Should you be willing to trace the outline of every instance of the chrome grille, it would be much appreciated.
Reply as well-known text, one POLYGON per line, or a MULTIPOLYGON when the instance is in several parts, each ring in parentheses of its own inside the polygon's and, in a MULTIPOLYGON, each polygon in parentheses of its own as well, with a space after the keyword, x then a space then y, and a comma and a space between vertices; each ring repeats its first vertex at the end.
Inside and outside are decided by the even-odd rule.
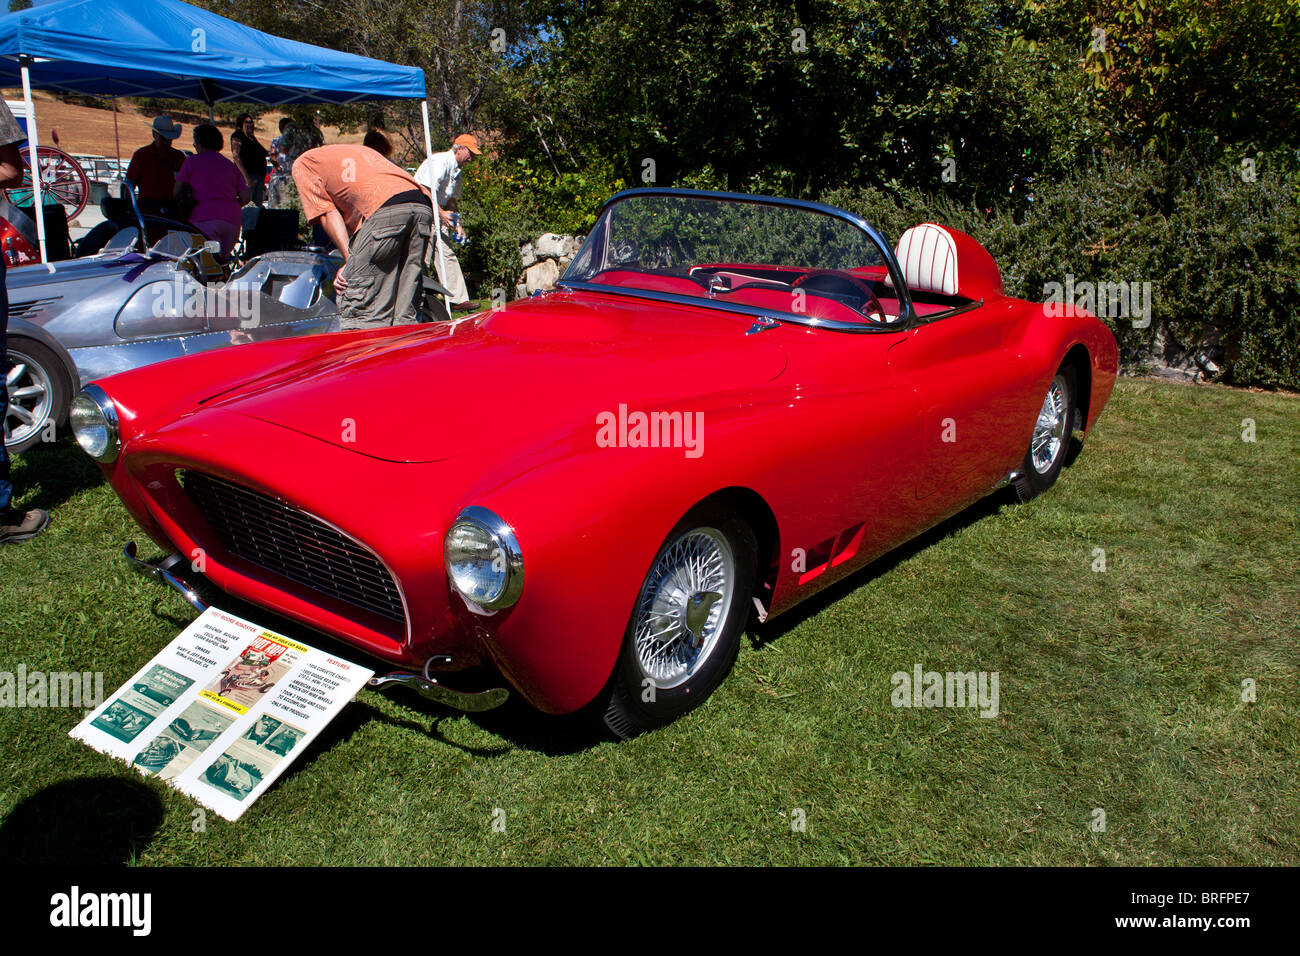
POLYGON ((249 562, 333 598, 393 621, 406 621, 401 597, 391 575, 371 552, 324 523, 268 496, 202 472, 177 471, 178 480, 227 551, 249 562))

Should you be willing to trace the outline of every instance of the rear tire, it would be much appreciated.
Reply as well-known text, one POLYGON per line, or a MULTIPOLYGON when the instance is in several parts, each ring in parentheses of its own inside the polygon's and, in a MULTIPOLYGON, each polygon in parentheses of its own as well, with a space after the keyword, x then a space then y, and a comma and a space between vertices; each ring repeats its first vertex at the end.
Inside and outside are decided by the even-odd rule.
POLYGON ((757 547, 753 530, 734 514, 708 507, 694 509, 671 531, 651 563, 626 629, 619 659, 600 699, 603 722, 610 731, 625 739, 668 723, 704 703, 734 665, 752 601, 757 547))
POLYGON ((1020 502, 1026 502, 1050 488, 1059 475, 1068 451, 1076 416, 1076 398, 1075 375, 1073 368, 1063 366, 1055 375, 1042 402, 1028 449, 1020 467, 1020 476, 1013 484, 1020 502))

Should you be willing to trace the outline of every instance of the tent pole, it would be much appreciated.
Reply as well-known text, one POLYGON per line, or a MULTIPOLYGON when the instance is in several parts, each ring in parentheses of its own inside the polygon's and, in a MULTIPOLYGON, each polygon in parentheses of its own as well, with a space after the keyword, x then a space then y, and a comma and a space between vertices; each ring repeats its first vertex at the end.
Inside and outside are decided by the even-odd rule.
POLYGON ((43 211, 43 202, 39 158, 39 139, 30 82, 29 69, 31 57, 24 55, 19 58, 27 119, 33 202, 33 215, 36 221, 38 237, 38 244, 41 260, 50 272, 55 271, 46 256, 46 235, 43 211))
POLYGON ((428 107, 427 102, 427 98, 421 101, 424 136, 424 142, 426 153, 426 159, 431 158, 432 154, 428 107))
POLYGON ((120 142, 118 126, 117 99, 115 93, 112 99, 113 109, 116 160, 119 167, 121 158, 120 149, 120 142))
MULTIPOLYGON (((432 153, 427 98, 421 100, 421 110, 423 123, 424 143, 426 154, 426 159, 431 159, 432 153)), ((436 216, 433 225, 433 231, 429 241, 435 245, 442 240, 438 238, 441 225, 436 216)), ((448 316, 450 317, 452 304, 448 295, 441 296, 446 307, 448 316)), ((435 262, 439 258, 435 247, 430 251, 435 262)), ((441 282, 441 276, 435 267, 434 274, 441 282)), ((436 193, 432 198, 436 206, 437 201, 436 193)))

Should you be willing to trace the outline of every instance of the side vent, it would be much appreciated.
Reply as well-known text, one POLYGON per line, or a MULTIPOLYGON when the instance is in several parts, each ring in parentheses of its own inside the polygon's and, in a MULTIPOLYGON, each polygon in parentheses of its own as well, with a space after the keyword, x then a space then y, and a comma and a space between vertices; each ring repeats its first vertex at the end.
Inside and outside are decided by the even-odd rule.
POLYGON ((798 584, 803 585, 825 573, 829 568, 836 567, 854 557, 860 549, 865 535, 865 523, 858 523, 847 529, 835 538, 825 540, 807 553, 807 570, 798 578, 798 584))

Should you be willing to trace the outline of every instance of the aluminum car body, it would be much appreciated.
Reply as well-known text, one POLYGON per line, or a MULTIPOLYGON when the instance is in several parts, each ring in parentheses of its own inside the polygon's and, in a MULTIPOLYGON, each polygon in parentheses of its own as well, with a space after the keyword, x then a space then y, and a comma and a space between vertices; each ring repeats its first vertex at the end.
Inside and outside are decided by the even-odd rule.
MULTIPOLYGON (((42 408, 58 425, 67 409, 41 403, 33 388, 56 390, 70 398, 81 385, 98 378, 172 358, 226 346, 337 330, 335 302, 324 293, 338 263, 314 252, 273 252, 250 261, 236 272, 229 283, 206 286, 172 258, 157 254, 127 252, 117 255, 9 268, 6 279, 9 298, 9 343, 11 351, 27 356, 23 343, 34 342, 52 352, 58 365, 47 369, 42 362, 37 377, 24 381, 29 398, 14 401, 16 407, 42 408)), ((11 447, 30 446, 47 423, 40 420, 15 429, 11 447)))

